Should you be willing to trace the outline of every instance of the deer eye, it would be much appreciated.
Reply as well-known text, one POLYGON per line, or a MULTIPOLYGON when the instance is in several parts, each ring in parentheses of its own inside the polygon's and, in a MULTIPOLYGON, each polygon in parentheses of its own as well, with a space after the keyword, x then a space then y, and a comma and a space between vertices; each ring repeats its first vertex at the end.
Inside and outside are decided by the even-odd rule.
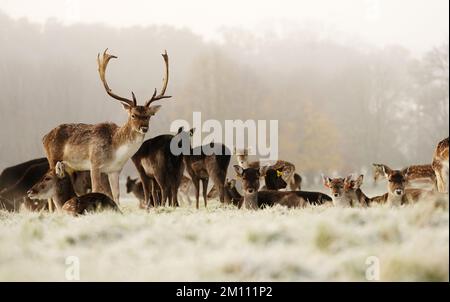
POLYGON ((131 115, 132 119, 135 119, 137 117, 135 116, 137 115, 133 114, 131 115))

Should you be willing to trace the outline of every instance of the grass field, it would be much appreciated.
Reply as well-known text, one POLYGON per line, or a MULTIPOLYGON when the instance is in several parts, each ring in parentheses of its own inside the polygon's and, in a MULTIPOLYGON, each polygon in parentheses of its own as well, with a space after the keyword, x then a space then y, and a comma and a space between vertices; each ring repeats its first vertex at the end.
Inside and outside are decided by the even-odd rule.
POLYGON ((186 205, 176 209, 164 208, 148 213, 137 208, 137 201, 125 197, 121 206, 125 215, 107 212, 75 218, 63 214, 33 213, 26 212, 15 214, 0 211, 0 281, 66 281, 66 259, 70 256, 79 257, 80 281, 248 281, 347 281, 366 281, 366 270, 371 264, 369 256, 375 256, 379 264, 379 279, 383 281, 399 280, 404 281, 449 281, 449 221, 448 198, 439 202, 425 201, 413 206, 394 208, 379 206, 367 209, 349 208, 315 207, 291 210, 281 207, 251 211, 220 207, 217 201, 212 201, 206 209, 202 208, 198 211, 186 205))

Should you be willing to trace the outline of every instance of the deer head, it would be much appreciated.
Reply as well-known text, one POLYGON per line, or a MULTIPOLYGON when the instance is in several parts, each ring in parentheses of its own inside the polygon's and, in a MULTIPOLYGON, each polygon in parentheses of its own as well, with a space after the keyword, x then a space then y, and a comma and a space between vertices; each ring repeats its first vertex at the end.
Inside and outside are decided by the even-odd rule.
POLYGON ((55 194, 61 180, 64 180, 69 175, 65 171, 65 165, 61 162, 57 162, 57 163, 54 169, 50 169, 27 193, 28 197, 31 199, 42 199, 40 200, 52 198, 55 194))
POLYGON ((131 99, 119 96, 111 90, 106 80, 106 69, 110 59, 118 57, 107 53, 107 48, 101 57, 99 53, 97 58, 99 75, 107 94, 113 98, 121 102, 124 108, 128 113, 128 125, 130 125, 132 130, 142 134, 144 134, 148 131, 150 118, 160 109, 161 105, 149 106, 155 101, 172 97, 164 95, 167 87, 169 76, 168 58, 167 51, 162 55, 165 63, 165 74, 162 87, 160 92, 158 95, 156 88, 152 96, 143 106, 137 105, 135 94, 131 91, 132 97, 131 99))
POLYGON ((387 166, 383 165, 383 171, 388 181, 388 190, 389 194, 400 197, 404 195, 405 191, 405 188, 408 182, 408 168, 406 171, 394 170, 393 170, 387 166))

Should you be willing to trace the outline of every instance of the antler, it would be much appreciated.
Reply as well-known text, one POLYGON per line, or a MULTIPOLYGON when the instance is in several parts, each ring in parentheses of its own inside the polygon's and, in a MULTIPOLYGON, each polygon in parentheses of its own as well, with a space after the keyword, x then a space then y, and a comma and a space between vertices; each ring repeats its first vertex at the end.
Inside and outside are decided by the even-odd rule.
POLYGON ((168 58, 167 51, 165 50, 164 54, 162 54, 165 64, 165 75, 163 79, 163 85, 161 89, 161 92, 157 95, 156 96, 157 92, 156 87, 153 94, 150 100, 148 100, 145 104, 147 107, 152 103, 158 100, 166 98, 170 98, 172 96, 166 96, 164 95, 168 84, 169 75, 169 71, 168 58))
POLYGON ((101 80, 108 95, 115 99, 119 100, 120 102, 124 103, 129 106, 133 107, 137 105, 135 96, 133 92, 132 93, 132 100, 119 96, 112 92, 112 91, 109 87, 105 77, 106 71, 107 66, 111 58, 117 58, 117 56, 111 55, 107 53, 108 47, 104 52, 102 58, 100 58, 100 53, 99 53, 97 58, 99 75, 101 80))

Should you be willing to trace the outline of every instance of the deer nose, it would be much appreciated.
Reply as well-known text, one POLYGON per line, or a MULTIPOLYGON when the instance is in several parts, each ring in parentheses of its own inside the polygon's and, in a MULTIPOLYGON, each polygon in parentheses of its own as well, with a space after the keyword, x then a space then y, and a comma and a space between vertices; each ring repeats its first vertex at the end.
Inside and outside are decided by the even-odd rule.
POLYGON ((140 129, 143 133, 147 133, 148 129, 148 127, 140 127, 140 129))
POLYGON ((254 191, 254 189, 253 188, 249 188, 248 190, 247 188, 248 193, 253 193, 254 191))
POLYGON ((339 197, 339 193, 334 193, 334 197, 339 197))
POLYGON ((398 189, 395 190, 396 195, 402 195, 403 191, 404 190, 398 189))

